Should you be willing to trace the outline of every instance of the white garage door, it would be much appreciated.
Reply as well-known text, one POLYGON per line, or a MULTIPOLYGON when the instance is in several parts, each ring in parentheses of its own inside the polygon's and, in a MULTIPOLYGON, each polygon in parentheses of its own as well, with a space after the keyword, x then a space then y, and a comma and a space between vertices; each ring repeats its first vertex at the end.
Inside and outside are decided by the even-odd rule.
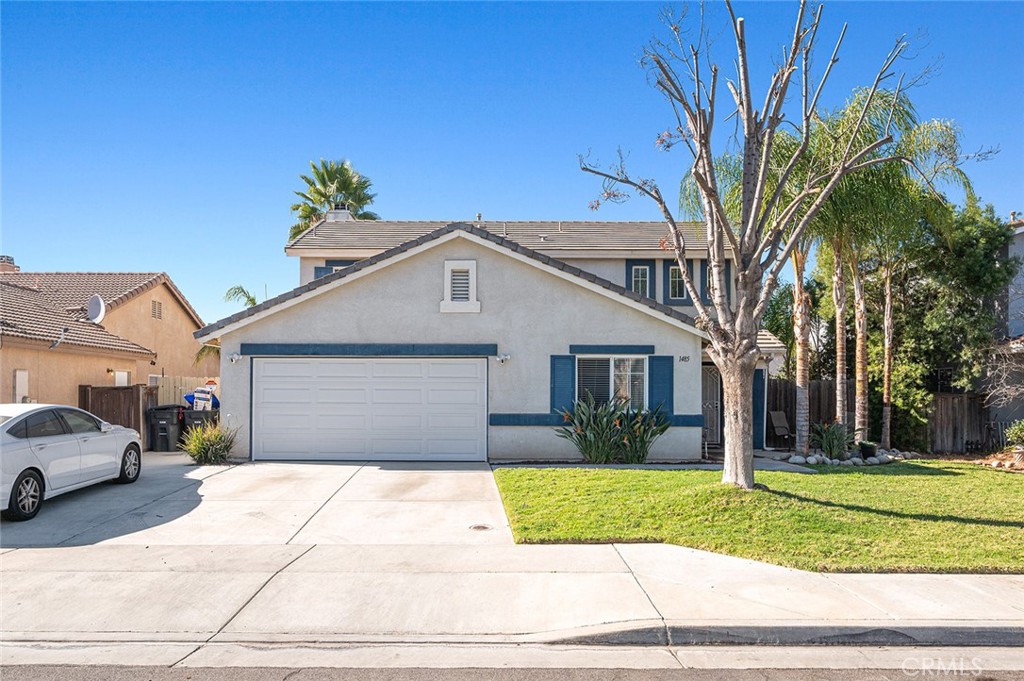
POLYGON ((486 359, 365 359, 333 358, 257 358, 253 366, 253 459, 274 460, 401 460, 486 461, 486 359))

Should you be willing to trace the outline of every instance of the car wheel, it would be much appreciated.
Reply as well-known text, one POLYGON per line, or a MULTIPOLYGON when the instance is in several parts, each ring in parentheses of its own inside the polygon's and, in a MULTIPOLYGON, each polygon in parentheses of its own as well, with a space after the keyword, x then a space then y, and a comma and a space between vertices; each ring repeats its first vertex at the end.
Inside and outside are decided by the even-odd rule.
POLYGON ((30 520, 38 514, 43 500, 43 481, 39 474, 32 470, 26 470, 19 475, 13 486, 7 509, 3 512, 3 516, 9 520, 20 521, 30 520))
POLYGON ((134 483, 140 475, 142 462, 140 452, 136 446, 130 445, 123 453, 120 474, 116 482, 124 484, 134 483))

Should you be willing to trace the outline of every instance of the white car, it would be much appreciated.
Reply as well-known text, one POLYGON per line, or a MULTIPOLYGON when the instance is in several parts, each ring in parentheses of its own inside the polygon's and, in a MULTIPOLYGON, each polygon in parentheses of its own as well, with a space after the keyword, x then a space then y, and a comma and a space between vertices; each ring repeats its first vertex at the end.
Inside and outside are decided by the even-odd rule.
POLYGON ((43 500, 102 481, 113 480, 123 483, 135 483, 141 471, 141 442, 139 433, 131 429, 107 423, 87 412, 70 406, 29 404, 0 404, 0 504, 5 504, 1 515, 10 520, 29 520, 39 512, 43 500))

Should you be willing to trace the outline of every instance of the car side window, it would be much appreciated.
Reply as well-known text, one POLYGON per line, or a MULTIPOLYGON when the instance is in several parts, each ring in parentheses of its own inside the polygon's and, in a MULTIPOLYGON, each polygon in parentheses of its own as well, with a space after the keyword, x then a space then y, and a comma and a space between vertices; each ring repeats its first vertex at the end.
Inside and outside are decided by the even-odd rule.
POLYGON ((23 419, 8 428, 8 434, 16 438, 23 439, 27 438, 27 419, 23 419))
POLYGON ((51 410, 29 415, 26 420, 27 434, 28 438, 37 438, 64 435, 65 431, 63 424, 55 411, 51 410))
POLYGON ((68 409, 63 409, 59 411, 73 433, 78 434, 99 433, 101 430, 100 423, 90 415, 79 411, 68 409))

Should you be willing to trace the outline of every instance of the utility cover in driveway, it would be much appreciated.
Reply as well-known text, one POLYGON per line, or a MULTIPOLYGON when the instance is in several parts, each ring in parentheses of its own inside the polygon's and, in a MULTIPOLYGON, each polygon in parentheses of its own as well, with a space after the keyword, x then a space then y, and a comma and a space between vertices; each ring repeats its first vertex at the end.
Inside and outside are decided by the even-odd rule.
POLYGON ((256 358, 253 364, 253 458, 259 460, 400 460, 486 461, 486 359, 448 359, 256 358))

